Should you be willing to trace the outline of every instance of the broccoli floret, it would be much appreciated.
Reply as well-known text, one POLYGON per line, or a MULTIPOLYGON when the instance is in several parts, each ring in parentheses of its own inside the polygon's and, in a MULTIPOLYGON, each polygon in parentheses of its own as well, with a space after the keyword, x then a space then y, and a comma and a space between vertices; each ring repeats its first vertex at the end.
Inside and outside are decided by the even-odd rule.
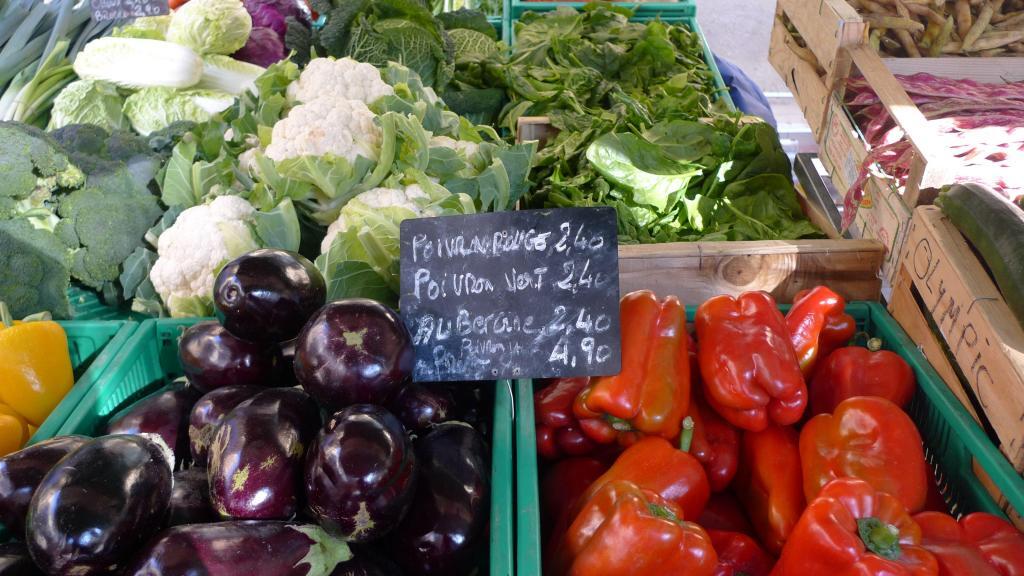
POLYGON ((10 218, 28 210, 44 208, 51 195, 67 190, 76 189, 84 183, 84 174, 70 162, 67 155, 54 140, 38 129, 27 125, 9 122, 0 122, 0 198, 0 218, 10 218))
POLYGON ((156 197, 136 181, 128 168, 122 167, 116 171, 97 175, 90 175, 87 187, 61 197, 57 208, 61 221, 57 228, 73 224, 73 235, 67 231, 61 231, 61 239, 77 238, 78 248, 74 249, 71 270, 74 277, 89 287, 100 289, 107 283, 118 279, 121 265, 138 247, 143 245, 146 232, 162 214, 156 197))
POLYGON ((67 293, 70 281, 69 258, 66 247, 50 232, 33 227, 26 219, 10 220, 0 220, 0 301, 6 302, 15 317, 22 317, 42 311, 49 311, 55 318, 66 318, 71 314, 67 293))
POLYGON ((54 138, 70 156, 71 161, 87 175, 87 181, 100 175, 118 171, 123 165, 127 165, 137 183, 146 184, 154 178, 161 165, 160 156, 150 148, 148 141, 132 133, 123 131, 107 132, 103 127, 79 124, 66 126, 51 133, 54 138))
POLYGON ((465 29, 477 31, 487 36, 493 40, 497 40, 497 33, 494 27, 489 23, 485 14, 478 10, 464 8, 451 12, 442 13, 437 16, 447 31, 458 29, 465 29))

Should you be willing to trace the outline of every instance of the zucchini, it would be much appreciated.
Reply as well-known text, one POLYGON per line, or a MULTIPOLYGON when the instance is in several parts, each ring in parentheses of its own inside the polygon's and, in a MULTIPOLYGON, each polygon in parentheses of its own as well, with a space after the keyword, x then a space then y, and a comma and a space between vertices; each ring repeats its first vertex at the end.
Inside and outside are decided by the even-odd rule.
POLYGON ((993 278, 1009 307, 1020 323, 1024 326, 1024 211, 986 186, 975 184, 957 184, 943 191, 936 202, 943 212, 976 249, 992 273, 993 278))

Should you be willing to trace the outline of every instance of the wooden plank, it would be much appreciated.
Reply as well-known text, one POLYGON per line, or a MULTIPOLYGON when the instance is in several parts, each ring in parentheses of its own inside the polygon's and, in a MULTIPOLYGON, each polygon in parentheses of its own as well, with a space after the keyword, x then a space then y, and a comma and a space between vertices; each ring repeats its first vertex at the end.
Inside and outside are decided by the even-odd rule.
POLYGON ((1001 448, 1018 471, 1024 471, 1024 331, 1018 323, 987 273, 962 236, 936 207, 917 207, 910 226, 902 263, 925 305, 926 313, 930 315, 1001 442, 1001 448))
POLYGON ((778 0, 778 5, 798 31, 809 49, 814 53, 825 72, 837 78, 845 78, 848 71, 848 57, 841 52, 841 48, 864 44, 867 40, 867 25, 856 11, 843 0, 778 0))
POLYGON ((772 31, 769 52, 769 60, 775 70, 783 79, 798 104, 816 139, 820 141, 825 125, 825 118, 829 95, 825 85, 825 81, 819 74, 816 66, 799 56, 794 48, 795 40, 785 26, 781 18, 777 16, 772 31))
POLYGON ((849 300, 879 300, 881 285, 878 273, 884 254, 884 247, 874 240, 806 240, 801 241, 755 241, 676 243, 620 246, 620 289, 623 293, 640 289, 651 289, 660 294, 675 294, 687 303, 698 303, 721 293, 737 294, 752 290, 765 290, 781 302, 791 302, 796 292, 825 283, 849 300))

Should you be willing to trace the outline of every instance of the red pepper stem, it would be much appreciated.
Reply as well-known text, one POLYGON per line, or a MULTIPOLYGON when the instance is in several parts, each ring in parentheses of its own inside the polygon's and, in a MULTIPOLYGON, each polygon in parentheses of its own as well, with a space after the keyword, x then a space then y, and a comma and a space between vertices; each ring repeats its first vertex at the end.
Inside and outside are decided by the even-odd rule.
POLYGON ((890 560, 898 559, 900 555, 899 532, 897 527, 886 523, 874 517, 857 518, 858 533, 868 550, 877 555, 890 560))
POLYGON ((872 352, 876 352, 881 350, 883 343, 882 339, 876 337, 872 337, 867 340, 866 347, 872 352))
POLYGON ((692 417, 688 416, 682 421, 682 429, 679 440, 679 449, 684 452, 689 452, 691 448, 694 432, 694 422, 692 417))
POLYGON ((13 326, 13 318, 7 305, 5 302, 0 301, 0 322, 4 327, 9 328, 13 326))

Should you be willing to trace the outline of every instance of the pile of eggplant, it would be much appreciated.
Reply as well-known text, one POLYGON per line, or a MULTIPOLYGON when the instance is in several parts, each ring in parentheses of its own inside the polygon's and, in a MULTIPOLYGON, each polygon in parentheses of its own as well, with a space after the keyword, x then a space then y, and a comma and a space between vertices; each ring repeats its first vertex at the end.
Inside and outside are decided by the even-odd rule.
POLYGON ((228 263, 215 281, 214 296, 219 321, 194 323, 180 336, 179 356, 185 377, 113 414, 100 437, 62 436, 39 443, 0 459, 0 521, 17 540, 0 546, 0 575, 117 576, 346 576, 471 574, 485 548, 490 494, 487 387, 470 384, 412 384, 413 354, 410 335, 397 312, 373 300, 353 299, 325 303, 325 280, 302 255, 278 250, 257 250, 228 263))

